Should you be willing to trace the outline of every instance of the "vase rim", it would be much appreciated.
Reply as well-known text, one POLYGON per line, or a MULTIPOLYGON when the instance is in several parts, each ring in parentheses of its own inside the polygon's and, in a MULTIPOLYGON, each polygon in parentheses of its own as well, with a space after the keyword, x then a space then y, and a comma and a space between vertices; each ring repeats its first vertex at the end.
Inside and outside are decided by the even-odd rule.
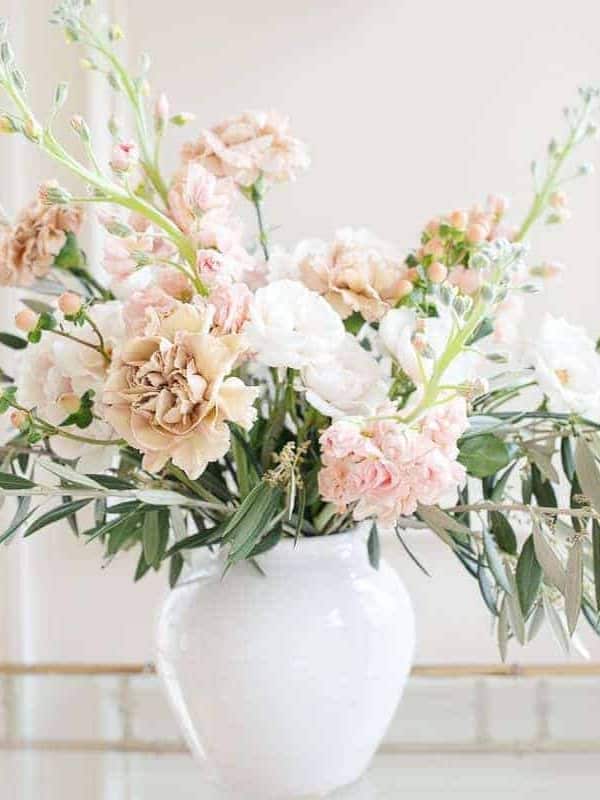
MULTIPOLYGON (((257 564, 266 568, 270 566, 287 566, 295 562, 299 565, 317 561, 327 558, 341 561, 352 559, 359 551, 367 562, 366 541, 371 522, 363 521, 344 531, 327 535, 303 536, 297 540, 292 537, 282 538, 279 543, 269 550, 255 557, 257 564)), ((214 574, 215 568, 224 568, 226 553, 225 548, 210 554, 202 548, 202 562, 190 563, 188 575, 174 588, 199 579, 208 574, 214 574)))

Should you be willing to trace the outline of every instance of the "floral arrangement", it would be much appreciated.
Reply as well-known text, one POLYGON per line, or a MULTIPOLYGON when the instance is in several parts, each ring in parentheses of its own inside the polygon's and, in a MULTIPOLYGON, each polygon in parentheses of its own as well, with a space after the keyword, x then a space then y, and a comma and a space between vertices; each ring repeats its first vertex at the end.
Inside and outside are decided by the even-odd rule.
POLYGON ((0 239, 0 284, 22 288, 22 305, 15 318, 17 332, 0 333, 0 343, 20 351, 16 375, 2 374, 1 412, 9 412, 11 429, 2 448, 1 489, 18 499, 14 518, 0 536, 5 543, 22 531, 26 537, 63 518, 86 540, 100 539, 110 560, 121 550, 138 550, 137 580, 166 563, 174 586, 193 548, 226 548, 228 566, 260 555, 284 538, 332 535, 371 519, 368 549, 375 568, 379 558, 378 528, 393 529, 410 556, 403 529, 426 528, 438 535, 475 580, 494 619, 503 656, 511 636, 523 643, 533 638, 545 617, 566 649, 582 611, 592 628, 600 634, 600 359, 593 341, 579 328, 547 316, 532 348, 516 335, 526 296, 562 270, 555 262, 532 263, 525 241, 536 222, 563 223, 569 216, 566 182, 592 169, 586 164, 570 172, 572 152, 598 131, 591 119, 600 93, 583 88, 577 106, 566 109, 566 136, 550 142, 545 160, 532 166, 535 185, 532 205, 520 227, 507 222, 508 200, 492 195, 484 207, 459 208, 429 220, 415 250, 404 250, 363 230, 340 229, 331 241, 304 240, 291 250, 273 246, 264 208, 272 185, 294 181, 309 165, 308 150, 277 112, 244 113, 195 135, 183 149, 178 170, 168 179, 161 169, 161 147, 170 127, 190 123, 191 114, 172 114, 164 93, 149 102, 148 58, 133 75, 118 57, 121 28, 108 22, 90 23, 85 0, 64 0, 50 20, 84 50, 83 67, 100 72, 130 104, 131 129, 111 118, 112 156, 105 164, 83 117, 72 116, 71 127, 84 155, 79 158, 56 137, 52 124, 67 98, 67 84, 58 84, 50 117, 41 122, 32 109, 3 24, 0 31, 0 87, 13 106, 0 114, 0 131, 21 136, 82 181, 80 197, 51 180, 40 186, 36 199, 13 220, 3 218, 0 239), (106 230, 103 264, 88 264, 80 236, 85 215, 106 230), (237 213, 244 202, 256 210, 257 236, 245 231, 237 213))

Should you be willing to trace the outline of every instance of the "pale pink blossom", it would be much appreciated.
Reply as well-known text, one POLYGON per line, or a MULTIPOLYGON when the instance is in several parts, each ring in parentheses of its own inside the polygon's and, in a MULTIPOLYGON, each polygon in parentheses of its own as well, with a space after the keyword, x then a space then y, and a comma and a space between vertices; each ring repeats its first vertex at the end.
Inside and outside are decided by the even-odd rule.
POLYGON ((212 290, 207 301, 214 307, 215 311, 212 324, 212 332, 218 335, 235 334, 240 333, 245 324, 250 318, 250 312, 253 299, 252 293, 244 283, 237 283, 229 285, 225 284, 218 286, 212 290))
POLYGON ((139 149, 135 142, 129 140, 120 142, 114 145, 112 152, 110 163, 111 169, 116 172, 127 172, 139 161, 139 149))
POLYGON ((184 161, 198 161, 218 177, 232 177, 240 186, 250 186, 261 176, 269 182, 282 182, 294 180, 298 173, 307 169, 310 162, 305 144, 290 135, 288 119, 271 110, 271 112, 246 112, 234 118, 229 119, 211 129, 202 131, 197 141, 184 145, 183 152, 184 161))
POLYGON ((163 315, 175 308, 177 304, 174 296, 166 292, 158 286, 150 286, 146 288, 134 291, 123 304, 123 316, 128 335, 140 336, 144 331, 149 319, 149 314, 151 310, 163 315))
POLYGON ((168 195, 170 211, 175 221, 182 231, 198 240, 204 246, 213 246, 205 243, 208 229, 213 239, 221 235, 215 231, 220 227, 226 227, 230 216, 234 184, 230 179, 216 177, 200 163, 191 162, 176 174, 168 195))
POLYGON ((409 428, 391 417, 393 406, 381 407, 381 418, 366 422, 339 420, 323 433, 320 440, 323 466, 319 474, 319 489, 323 500, 334 503, 341 512, 351 506, 355 520, 376 517, 383 525, 393 525, 399 517, 413 514, 419 504, 430 505, 439 503, 448 492, 454 490, 465 479, 465 470, 456 460, 458 452, 456 442, 467 425, 463 400, 430 413, 416 428, 409 428))
POLYGON ((193 295, 193 288, 190 279, 179 270, 173 267, 163 266, 158 268, 155 273, 157 286, 167 295, 178 300, 190 300, 193 295))

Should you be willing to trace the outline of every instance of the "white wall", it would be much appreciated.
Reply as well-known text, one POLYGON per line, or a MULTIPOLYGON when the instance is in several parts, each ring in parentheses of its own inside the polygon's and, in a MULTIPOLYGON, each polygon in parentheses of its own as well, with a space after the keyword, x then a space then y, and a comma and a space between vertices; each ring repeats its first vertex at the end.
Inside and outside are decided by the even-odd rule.
MULTIPOLYGON (((296 185, 275 191, 267 213, 271 223, 280 225, 283 242, 309 236, 329 236, 339 225, 366 225, 409 248, 414 244, 421 224, 434 213, 479 201, 492 191, 512 195, 518 221, 530 199, 529 161, 543 155, 548 138, 561 132, 561 107, 574 98, 577 85, 600 79, 600 5, 587 0, 506 0, 501 5, 468 1, 382 0, 375 4, 310 0, 220 0, 219 4, 186 0, 111 0, 128 33, 127 46, 131 55, 146 49, 153 53, 155 89, 168 91, 174 110, 194 110, 203 126, 244 108, 276 107, 292 115, 295 129, 313 147, 314 169, 296 185)), ((98 547, 82 545, 63 528, 0 552, 0 659, 132 661, 149 658, 154 607, 164 585, 161 577, 134 587, 128 581, 134 565, 127 556, 101 572, 98 547)), ((496 655, 476 588, 434 538, 419 537, 415 544, 435 575, 431 581, 417 573, 392 541, 388 548, 412 589, 420 619, 420 661, 494 660, 496 655)), ((600 333, 596 307, 600 286, 600 196, 597 178, 577 183, 573 190, 573 221, 563 228, 534 236, 534 257, 558 258, 568 264, 568 278, 545 297, 543 306, 583 322, 594 335, 600 333)), ((55 81, 74 77, 70 111, 83 111, 100 125, 111 103, 104 89, 77 74, 77 49, 64 47, 57 32, 44 24, 54 0, 10 0, 8 11, 23 45, 22 56, 39 108, 48 107, 55 81)), ((55 174, 5 138, 0 143, 1 201, 14 210, 33 192, 38 179, 55 174)), ((555 658, 555 649, 545 640, 526 653, 529 660, 555 658)), ((589 145, 586 158, 598 157, 598 145, 589 145)))

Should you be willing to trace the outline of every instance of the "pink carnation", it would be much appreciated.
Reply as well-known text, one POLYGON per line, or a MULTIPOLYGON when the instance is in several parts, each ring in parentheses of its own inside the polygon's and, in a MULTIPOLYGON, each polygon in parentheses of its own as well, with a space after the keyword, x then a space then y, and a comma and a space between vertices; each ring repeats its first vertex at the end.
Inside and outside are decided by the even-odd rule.
POLYGON ((134 291, 123 306, 123 315, 128 335, 139 336, 144 332, 148 319, 148 313, 152 308, 160 314, 167 314, 178 305, 174 298, 157 286, 151 286, 142 290, 134 291))
POLYGON ((333 503, 342 511, 353 505, 353 517, 358 520, 375 516, 383 525, 393 525, 399 517, 413 514, 419 504, 430 505, 439 503, 445 494, 464 480, 465 470, 456 460, 457 452, 456 441, 467 425, 464 400, 457 400, 431 412, 421 422, 419 429, 409 428, 395 420, 380 419, 362 426, 356 423, 342 420, 335 423, 323 433, 320 440, 324 465, 319 474, 319 489, 323 500, 333 503))
POLYGON ((240 333, 244 325, 250 317, 250 312, 253 296, 248 287, 242 283, 217 286, 211 293, 208 299, 209 303, 214 306, 215 310, 213 321, 213 332, 220 335, 235 333, 240 333))

